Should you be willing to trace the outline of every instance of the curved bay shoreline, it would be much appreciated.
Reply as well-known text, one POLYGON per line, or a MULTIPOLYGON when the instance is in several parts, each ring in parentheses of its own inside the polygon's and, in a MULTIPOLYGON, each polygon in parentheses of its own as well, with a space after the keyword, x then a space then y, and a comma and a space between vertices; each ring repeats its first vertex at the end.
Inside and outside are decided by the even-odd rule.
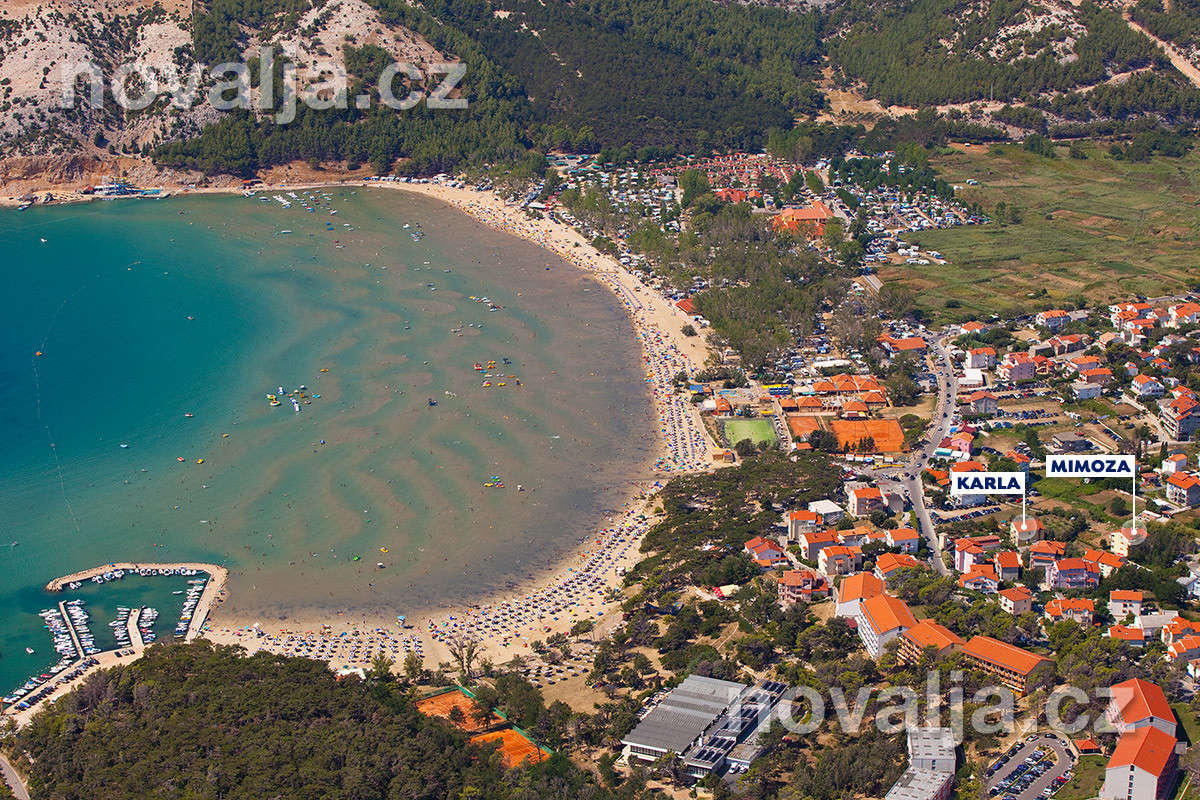
MULTIPOLYGON (((566 633, 579 621, 590 620, 602 631, 619 619, 610 591, 619 587, 624 571, 640 560, 639 544, 651 523, 649 503, 659 480, 635 482, 619 511, 605 520, 599 531, 570 530, 584 542, 556 563, 541 565, 541 576, 489 597, 413 617, 402 630, 395 616, 354 611, 298 614, 266 623, 221 612, 216 590, 200 635, 216 643, 320 659, 337 668, 366 667, 380 653, 399 662, 407 652, 418 652, 429 666, 452 660, 449 640, 461 637, 477 640, 481 656, 499 664, 530 652, 530 643, 556 633, 566 633)), ((657 422, 655 477, 710 469, 712 445, 695 409, 673 393, 672 378, 683 369, 690 373, 704 364, 710 352, 703 338, 682 335, 687 316, 616 261, 593 248, 580 233, 562 223, 529 218, 523 210, 491 193, 435 183, 371 182, 359 181, 285 183, 255 187, 260 191, 314 188, 372 188, 401 190, 437 200, 491 228, 527 240, 566 260, 614 293, 632 323, 641 347, 646 380, 657 422)), ((177 192, 175 196, 235 193, 236 188, 209 188, 177 192)))

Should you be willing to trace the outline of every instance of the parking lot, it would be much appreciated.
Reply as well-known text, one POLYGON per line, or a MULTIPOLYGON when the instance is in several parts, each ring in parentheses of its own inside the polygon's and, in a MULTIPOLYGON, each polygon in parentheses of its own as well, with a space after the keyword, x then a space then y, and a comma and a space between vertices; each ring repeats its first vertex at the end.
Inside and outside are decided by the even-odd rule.
POLYGON ((985 778, 988 796, 1002 800, 1031 800, 1050 797, 1068 780, 1076 757, 1062 739, 1053 734, 1035 734, 1009 748, 1001 757, 988 768, 985 778))

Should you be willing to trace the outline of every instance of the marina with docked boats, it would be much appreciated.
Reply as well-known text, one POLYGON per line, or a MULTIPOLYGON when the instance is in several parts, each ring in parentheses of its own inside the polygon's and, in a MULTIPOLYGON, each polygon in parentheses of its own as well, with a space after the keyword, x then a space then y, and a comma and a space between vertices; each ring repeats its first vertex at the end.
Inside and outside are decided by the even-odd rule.
MULTIPOLYGON (((95 668, 140 655, 144 647, 160 639, 159 608, 149 605, 116 605, 114 618, 106 624, 110 632, 105 642, 92 631, 93 611, 104 606, 104 602, 74 596, 38 612, 57 656, 56 662, 5 693, 0 700, 0 713, 24 717, 43 702, 51 702, 95 668)), ((154 564, 110 563, 54 579, 44 587, 50 592, 71 592, 130 579, 151 579, 174 578, 179 586, 166 595, 179 609, 170 638, 181 641, 189 640, 199 633, 213 604, 224 590, 227 572, 223 567, 209 564, 154 564)), ((28 646, 25 652, 32 656, 37 652, 28 646)))

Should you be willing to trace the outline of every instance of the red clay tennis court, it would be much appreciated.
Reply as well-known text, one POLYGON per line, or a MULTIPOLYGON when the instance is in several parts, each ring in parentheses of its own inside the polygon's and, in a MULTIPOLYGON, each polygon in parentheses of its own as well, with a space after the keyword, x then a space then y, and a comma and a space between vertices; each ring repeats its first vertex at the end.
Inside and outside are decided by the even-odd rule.
POLYGON ((470 741, 475 744, 481 744, 493 742, 499 742, 500 746, 499 750, 504 764, 508 768, 515 767, 527 761, 540 761, 545 758, 545 754, 534 744, 513 729, 509 728, 471 737, 470 741))
POLYGON ((903 448, 904 434, 897 420, 891 419, 867 419, 865 420, 833 420, 831 424, 840 446, 844 450, 854 447, 862 439, 869 437, 874 440, 876 452, 900 452, 903 448))
POLYGON ((493 713, 488 720, 482 722, 475 716, 476 708, 474 701, 458 690, 451 690, 421 700, 416 703, 417 709, 426 716, 443 718, 449 720, 452 708, 458 707, 462 713, 462 721, 450 721, 457 727, 467 732, 472 732, 485 729, 503 721, 493 713))

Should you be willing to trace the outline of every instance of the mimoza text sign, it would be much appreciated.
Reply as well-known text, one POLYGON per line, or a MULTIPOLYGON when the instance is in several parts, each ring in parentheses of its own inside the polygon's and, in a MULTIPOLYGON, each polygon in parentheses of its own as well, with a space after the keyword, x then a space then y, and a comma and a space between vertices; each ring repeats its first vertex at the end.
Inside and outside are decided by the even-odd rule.
POLYGON ((1046 477, 1133 477, 1136 470, 1135 456, 1129 455, 1092 455, 1088 456, 1070 455, 1047 455, 1046 477))

